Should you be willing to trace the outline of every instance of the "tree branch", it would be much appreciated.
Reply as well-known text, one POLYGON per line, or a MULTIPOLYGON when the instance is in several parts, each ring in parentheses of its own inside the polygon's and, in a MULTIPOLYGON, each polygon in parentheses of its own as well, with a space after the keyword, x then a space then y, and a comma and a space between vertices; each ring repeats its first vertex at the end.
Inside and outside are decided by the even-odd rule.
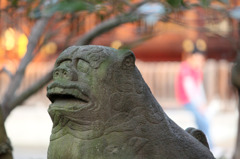
POLYGON ((79 45, 85 45, 91 43, 92 41, 95 37, 100 35, 122 24, 129 22, 131 22, 137 19, 136 16, 132 15, 123 15, 125 16, 121 16, 113 18, 109 20, 103 22, 98 25, 93 29, 89 31, 89 32, 82 36, 80 40, 75 44, 79 45))
POLYGON ((8 105, 9 101, 12 101, 12 97, 15 95, 16 91, 19 87, 23 79, 27 65, 31 62, 34 57, 34 51, 43 32, 46 25, 47 24, 50 17, 42 17, 42 18, 38 20, 32 30, 29 38, 29 42, 27 46, 27 51, 25 55, 21 61, 19 66, 16 72, 11 80, 3 99, 2 106, 2 111, 4 119, 6 119, 7 115, 10 113, 10 109, 8 105))
MULTIPOLYGON (((11 101, 9 104, 9 110, 11 111, 16 107, 21 104, 27 99, 38 91, 46 85, 52 80, 53 69, 50 71, 43 77, 37 81, 28 88, 18 95, 19 96, 13 97, 12 103, 11 101)), ((3 119, 5 120, 7 116, 3 119)))
POLYGON ((5 72, 10 78, 11 79, 12 79, 13 75, 6 67, 4 67, 0 70, 0 74, 1 72, 5 72))
POLYGON ((106 20, 99 24, 94 28, 85 34, 77 41, 76 45, 86 45, 92 42, 93 39, 98 36, 109 31, 110 30, 122 24, 135 21, 139 19, 139 18, 138 14, 137 16, 135 10, 141 5, 147 2, 143 1, 133 6, 129 12, 125 14, 120 15, 110 19, 106 20))

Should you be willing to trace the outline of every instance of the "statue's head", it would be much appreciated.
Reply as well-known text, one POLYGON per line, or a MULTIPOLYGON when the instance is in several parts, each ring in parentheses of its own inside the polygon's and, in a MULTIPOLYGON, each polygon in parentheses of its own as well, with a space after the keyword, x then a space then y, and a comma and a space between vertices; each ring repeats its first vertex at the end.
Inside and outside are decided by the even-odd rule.
MULTIPOLYGON (((114 114, 114 111, 127 111, 132 108, 129 105, 124 107, 121 103, 123 96, 138 94, 142 93, 143 86, 142 81, 135 77, 138 76, 142 79, 140 74, 135 67, 135 55, 129 50, 117 50, 109 47, 89 45, 90 46, 71 46, 62 52, 56 61, 53 74, 53 82, 47 86, 47 95, 52 103, 49 108, 49 112, 54 122, 59 122, 54 120, 55 116, 59 116, 63 115, 73 120, 92 121, 99 120, 106 121, 109 117, 109 115, 114 114)), ((128 96, 123 100, 129 100, 128 96)))

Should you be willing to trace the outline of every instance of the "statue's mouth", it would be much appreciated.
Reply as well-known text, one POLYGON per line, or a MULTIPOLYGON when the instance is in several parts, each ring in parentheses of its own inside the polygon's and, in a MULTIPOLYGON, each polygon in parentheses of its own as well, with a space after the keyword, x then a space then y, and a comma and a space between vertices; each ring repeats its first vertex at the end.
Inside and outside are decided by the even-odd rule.
POLYGON ((90 100, 88 96, 84 91, 84 89, 81 89, 75 86, 71 85, 61 85, 58 83, 53 83, 49 85, 47 89, 47 96, 51 102, 59 105, 63 104, 74 105, 79 105, 79 106, 88 104, 90 100))
POLYGON ((58 87, 54 87, 56 88, 53 88, 49 90, 48 91, 47 95, 51 102, 53 103, 58 100, 67 100, 78 101, 84 103, 88 103, 88 99, 87 101, 86 97, 80 96, 81 93, 75 89, 65 89, 58 87))

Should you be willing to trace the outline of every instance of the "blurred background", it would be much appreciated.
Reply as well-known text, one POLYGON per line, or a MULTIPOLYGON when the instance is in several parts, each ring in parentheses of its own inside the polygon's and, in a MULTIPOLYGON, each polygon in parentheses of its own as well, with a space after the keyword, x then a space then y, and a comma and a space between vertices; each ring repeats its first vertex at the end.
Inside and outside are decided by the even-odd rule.
POLYGON ((174 86, 175 81, 181 62, 184 58, 183 41, 187 39, 194 40, 203 39, 206 45, 206 63, 204 67, 204 86, 206 93, 208 110, 207 115, 210 122, 210 128, 214 147, 213 152, 216 158, 232 159, 235 153, 235 159, 240 158, 234 150, 240 150, 237 143, 238 129, 238 97, 237 90, 232 84, 231 71, 236 61, 239 49, 240 20, 240 2, 236 0, 169 0, 165 1, 157 0, 148 1, 140 0, 88 0, 84 1, 80 0, 0 0, 0 90, 1 122, 5 123, 6 132, 0 132, 0 137, 6 135, 10 138, 13 148, 13 156, 17 159, 45 159, 47 155, 47 149, 51 132, 52 123, 47 111, 50 102, 46 96, 46 86, 52 79, 52 71, 55 60, 62 51, 69 46, 91 44, 109 46, 117 49, 126 48, 133 50, 136 57, 136 64, 155 97, 169 116, 180 126, 185 129, 189 127, 196 127, 192 114, 184 109, 176 100, 174 86))

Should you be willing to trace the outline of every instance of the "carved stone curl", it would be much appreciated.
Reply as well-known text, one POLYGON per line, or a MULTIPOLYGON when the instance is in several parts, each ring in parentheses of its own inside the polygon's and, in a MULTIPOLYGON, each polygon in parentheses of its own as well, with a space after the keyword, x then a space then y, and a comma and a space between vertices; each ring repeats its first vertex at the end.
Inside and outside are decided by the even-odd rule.
POLYGON ((194 137, 175 124, 165 113, 152 94, 135 65, 135 55, 129 50, 118 50, 108 47, 89 45, 91 46, 73 46, 68 48, 60 54, 55 64, 52 83, 48 85, 47 94, 52 103, 49 107, 49 113, 53 122, 53 127, 48 150, 48 159, 212 159, 214 158, 207 146, 205 146, 194 137))

